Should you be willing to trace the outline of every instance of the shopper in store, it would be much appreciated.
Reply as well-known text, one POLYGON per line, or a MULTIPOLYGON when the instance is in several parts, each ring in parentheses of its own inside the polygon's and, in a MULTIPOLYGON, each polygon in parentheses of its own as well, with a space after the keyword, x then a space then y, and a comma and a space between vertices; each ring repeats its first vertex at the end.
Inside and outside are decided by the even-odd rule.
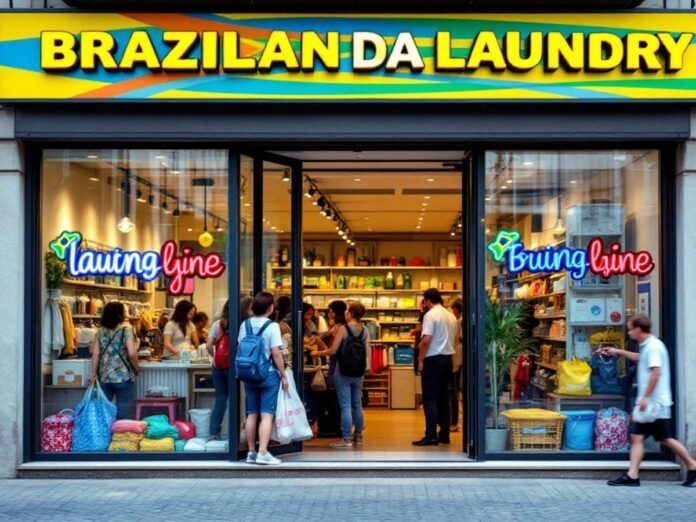
POLYGON ((206 343, 208 338, 209 332, 208 327, 210 322, 209 317, 205 312, 201 311, 197 311, 193 316, 192 321, 196 329, 196 333, 200 344, 206 343))
POLYGON ((629 432, 631 437, 630 466, 628 471, 616 479, 608 481, 609 486, 640 486, 639 470, 644 454, 644 441, 646 437, 652 437, 674 453, 683 463, 687 470, 686 479, 682 485, 687 487, 696 484, 696 461, 689 453, 686 447, 672 435, 671 413, 672 399, 669 354, 661 340, 651 333, 652 323, 649 317, 642 315, 633 315, 627 323, 629 337, 640 344, 638 353, 611 347, 600 349, 604 355, 618 355, 637 362, 638 395, 629 432))
POLYGON ((238 339, 240 343, 251 331, 254 335, 261 332, 266 352, 265 354, 272 362, 265 380, 259 383, 252 383, 244 382, 247 415, 245 427, 248 448, 247 463, 254 463, 264 465, 274 465, 282 462, 267 451, 270 440, 280 385, 286 391, 289 385, 285 372, 285 367, 281 351, 282 341, 279 325, 270 318, 274 316, 274 296, 268 292, 259 292, 254 298, 251 308, 253 315, 241 324, 238 339), (259 446, 256 452, 257 426, 259 446))
MULTIPOLYGON (((213 364, 212 371, 212 376, 215 393, 215 401, 210 420, 210 440, 219 440, 220 438, 223 418, 227 409, 229 393, 229 369, 218 369, 213 364)), ((228 335, 229 323, 228 319, 229 315, 229 302, 227 301, 224 306, 219 317, 213 324, 206 342, 207 351, 214 362, 214 352, 216 344, 223 336, 228 335)))
POLYGON ((276 320, 278 323, 281 333, 281 337, 283 342, 281 350, 285 362, 286 368, 292 368, 292 329, 291 325, 292 321, 291 306, 291 297, 284 295, 280 295, 276 301, 277 310, 276 311, 276 320))
POLYGON ((458 424, 459 418, 459 392, 461 381, 461 373, 463 345, 462 326, 463 303, 462 299, 458 298, 451 305, 451 311, 457 321, 458 332, 454 346, 455 352, 453 358, 453 370, 450 381, 449 386, 450 420, 450 432, 459 432, 458 424))
POLYGON ((191 350, 199 345, 195 327, 192 320, 196 312, 196 307, 191 301, 183 300, 177 303, 171 319, 164 328, 164 342, 165 352, 162 358, 181 360, 183 351, 191 350))
POLYGON ((253 302, 253 297, 249 296, 243 296, 240 301, 240 306, 239 310, 240 314, 240 324, 245 320, 252 316, 251 306, 253 302))
POLYGON ((422 337, 419 348, 419 370, 421 374, 423 403, 426 425, 425 435, 422 439, 411 442, 415 446, 436 446, 441 443, 448 444, 450 440, 450 419, 448 387, 451 377, 453 366, 452 360, 455 352, 454 346, 458 333, 457 322, 453 314, 442 305, 442 296, 436 288, 430 288, 424 294, 425 306, 427 310, 423 320, 422 337), (439 434, 437 430, 438 424, 440 429, 439 434))
POLYGON ((104 308, 100 323, 101 325, 94 340, 92 348, 92 372, 90 383, 93 384, 98 380, 103 391, 109 401, 116 399, 117 419, 132 418, 132 409, 135 393, 135 378, 139 373, 137 350, 134 341, 134 336, 131 326, 126 323, 127 316, 126 309, 123 303, 115 301, 107 304, 104 308))
POLYGON ((336 443, 331 444, 331 448, 342 449, 350 449, 363 446, 364 417, 362 407, 362 387, 365 374, 369 372, 371 359, 369 331, 361 325, 361 320, 365 314, 365 308, 360 302, 350 302, 345 313, 346 324, 337 330, 329 352, 333 356, 337 356, 338 362, 334 376, 334 380, 341 413, 342 440, 336 443))

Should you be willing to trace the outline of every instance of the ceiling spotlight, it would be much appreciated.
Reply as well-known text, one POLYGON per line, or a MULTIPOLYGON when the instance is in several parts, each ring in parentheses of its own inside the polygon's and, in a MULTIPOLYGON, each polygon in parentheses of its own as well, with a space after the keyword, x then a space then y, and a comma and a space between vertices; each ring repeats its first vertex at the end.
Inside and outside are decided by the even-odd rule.
POLYGON ((166 160, 167 158, 166 156, 162 155, 157 155, 156 154, 155 159, 162 160, 166 160))
POLYGON ((325 198, 322 196, 317 200, 317 204, 321 207, 325 207, 327 203, 326 202, 325 198))
POLYGON ((157 208, 156 199, 152 192, 152 190, 151 189, 148 198, 148 202, 153 208, 157 208))
POLYGON ((511 184, 513 183, 513 180, 512 179, 508 179, 506 182, 506 183, 511 184))
POLYGON ((618 154, 613 157, 613 159, 616 161, 625 161, 626 159, 626 155, 624 154, 618 154))
POLYGON ((286 170, 283 175, 282 177, 282 181, 285 182, 289 182, 290 180, 290 176, 289 171, 286 170))
POLYGON ((570 180, 570 184, 577 184, 577 180, 570 180))
POLYGON ((193 228, 189 228, 191 227, 187 228, 188 233, 189 232, 193 232, 193 228))
POLYGON ((223 228, 220 223, 218 223, 215 228, 217 232, 222 232, 223 230, 223 228))
POLYGON ((421 229, 421 225, 417 225, 416 229, 419 230, 421 229))
POLYGON ((526 167, 530 167, 534 166, 534 162, 530 160, 526 160, 528 161, 523 161, 522 165, 526 167))
POLYGON ((457 226, 458 228, 462 228, 462 224, 460 221, 457 226))
POLYGON ((502 184, 501 189, 506 189, 508 188, 507 185, 503 185, 502 184))
POLYGON ((338 213, 336 212, 334 212, 333 217, 333 221, 337 222, 339 219, 338 213))
POLYGON ((176 205, 172 213, 173 216, 176 217, 180 217, 181 213, 179 206, 179 202, 180 201, 176 200, 176 205))
POLYGON ((355 246, 355 244, 356 244, 354 240, 351 240, 350 244, 351 246, 355 246))
POLYGON ((140 189, 136 189, 136 199, 137 201, 142 203, 146 203, 148 201, 144 198, 143 191, 140 189))
POLYGON ((491 201, 492 198, 490 196, 486 196, 484 199, 486 200, 484 201, 491 201))
POLYGON ((423 199, 427 199, 426 200, 431 198, 431 196, 427 195, 423 197, 425 198, 423 199))
POLYGON ((330 219, 332 218, 332 214, 331 209, 327 209, 325 213, 325 217, 328 219, 330 219))
POLYGON ((427 182, 433 182, 436 180, 433 178, 427 178, 427 182))
POLYGON ((305 196, 308 198, 312 198, 316 192, 316 190, 310 185, 308 189, 305 193, 305 196))
POLYGON ((90 177, 89 180, 95 182, 99 182, 100 180, 99 178, 95 177, 90 177))
POLYGON ((98 159, 98 155, 87 155, 86 158, 89 159, 98 159))
POLYGON ((163 198, 161 203, 161 207, 163 211, 165 214, 169 214, 170 213, 168 204, 166 198, 163 198))
POLYGON ((360 182, 361 180, 361 178, 354 178, 355 183, 356 182, 360 182))
POLYGON ((453 228, 450 233, 451 236, 455 236, 456 234, 455 230, 453 228))

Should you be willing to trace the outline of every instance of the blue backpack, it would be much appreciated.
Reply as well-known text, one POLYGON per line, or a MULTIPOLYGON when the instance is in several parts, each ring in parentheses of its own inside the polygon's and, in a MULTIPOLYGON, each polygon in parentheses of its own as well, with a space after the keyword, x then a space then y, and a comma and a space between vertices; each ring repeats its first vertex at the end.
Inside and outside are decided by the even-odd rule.
POLYGON ((254 334, 252 328, 250 320, 245 321, 246 336, 239 342, 235 363, 236 376, 241 380, 248 383, 258 383, 263 381, 268 373, 271 365, 270 358, 265 357, 265 343, 262 335, 266 328, 274 321, 269 320, 259 329, 258 333, 254 334))

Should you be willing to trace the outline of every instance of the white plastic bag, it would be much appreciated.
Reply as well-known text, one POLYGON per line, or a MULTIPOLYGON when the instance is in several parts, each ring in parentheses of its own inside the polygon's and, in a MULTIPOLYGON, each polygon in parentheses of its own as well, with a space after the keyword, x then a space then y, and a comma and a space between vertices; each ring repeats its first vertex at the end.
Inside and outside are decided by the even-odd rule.
POLYGON ((278 395, 276 413, 272 436, 272 439, 284 444, 290 443, 292 441, 301 441, 311 439, 313 435, 307 419, 305 408, 297 392, 292 373, 286 372, 289 385, 288 390, 284 391, 281 384, 278 395))
POLYGON ((206 451, 206 447, 207 441, 205 438, 192 438, 187 441, 184 447, 183 451, 188 452, 201 452, 206 451))
POLYGON ((200 409, 193 409, 189 410, 190 421, 196 426, 196 435, 200 438, 207 439, 210 435, 210 427, 211 409, 207 408, 200 409))

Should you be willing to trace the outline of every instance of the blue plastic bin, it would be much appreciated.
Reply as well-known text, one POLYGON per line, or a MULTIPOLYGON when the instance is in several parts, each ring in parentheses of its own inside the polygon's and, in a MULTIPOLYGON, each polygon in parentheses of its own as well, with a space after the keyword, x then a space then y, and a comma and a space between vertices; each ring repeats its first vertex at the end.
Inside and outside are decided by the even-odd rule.
POLYGON ((409 365, 413 364, 414 355, 414 351, 413 347, 409 346, 399 345, 394 346, 394 365, 409 365))
POLYGON ((594 425, 596 417, 596 411, 586 410, 579 410, 577 411, 561 411, 561 413, 567 416, 564 427, 564 436, 565 448, 569 450, 593 450, 594 425))

